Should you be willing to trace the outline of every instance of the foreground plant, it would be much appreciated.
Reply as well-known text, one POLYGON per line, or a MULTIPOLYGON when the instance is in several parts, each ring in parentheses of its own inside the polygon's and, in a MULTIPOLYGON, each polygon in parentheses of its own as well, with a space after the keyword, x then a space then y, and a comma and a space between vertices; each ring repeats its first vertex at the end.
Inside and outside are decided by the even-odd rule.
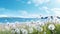
POLYGON ((48 28, 51 32, 51 34, 54 34, 55 26, 54 24, 50 24, 48 27, 48 28))
POLYGON ((22 34, 28 34, 28 31, 27 30, 22 28, 22 30, 21 28, 22 34))

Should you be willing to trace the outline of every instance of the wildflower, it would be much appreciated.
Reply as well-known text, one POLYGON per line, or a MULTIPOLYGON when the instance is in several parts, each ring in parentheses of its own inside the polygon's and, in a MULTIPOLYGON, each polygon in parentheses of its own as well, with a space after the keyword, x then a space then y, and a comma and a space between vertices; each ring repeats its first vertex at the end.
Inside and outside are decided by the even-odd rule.
POLYGON ((55 28, 56 27, 52 24, 51 23, 48 27, 49 30, 54 30, 55 28))
POLYGON ((36 26, 35 29, 40 32, 44 31, 43 30, 43 28, 38 26, 36 26))
POLYGON ((11 25, 13 26, 11 27, 16 28, 16 25, 14 24, 11 25))
POLYGON ((11 34, 15 34, 15 29, 13 29, 12 31, 11 29, 11 34))
POLYGON ((32 33, 33 32, 33 28, 29 28, 29 33, 32 33))
POLYGON ((2 31, 5 31, 5 29, 2 29, 2 31))
POLYGON ((17 28, 16 27, 15 32, 18 34, 20 34, 20 30, 17 28))
POLYGON ((22 34, 28 34, 28 31, 27 30, 22 28, 22 30, 21 28, 22 34))
POLYGON ((7 26, 5 26, 5 29, 9 30, 11 29, 7 26))
POLYGON ((30 23, 26 25, 29 27, 33 27, 32 26, 30 23))
POLYGON ((46 32, 43 33, 46 34, 46 32))

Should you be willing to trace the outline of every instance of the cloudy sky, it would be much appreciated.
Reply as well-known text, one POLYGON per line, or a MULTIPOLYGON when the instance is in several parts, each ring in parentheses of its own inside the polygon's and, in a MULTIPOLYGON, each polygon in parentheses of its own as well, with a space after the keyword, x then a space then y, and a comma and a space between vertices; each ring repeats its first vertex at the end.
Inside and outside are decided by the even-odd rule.
POLYGON ((60 0, 0 0, 0 17, 22 17, 26 18, 27 16, 27 18, 34 17, 39 17, 41 15, 45 16, 46 15, 55 15, 60 16, 60 0))

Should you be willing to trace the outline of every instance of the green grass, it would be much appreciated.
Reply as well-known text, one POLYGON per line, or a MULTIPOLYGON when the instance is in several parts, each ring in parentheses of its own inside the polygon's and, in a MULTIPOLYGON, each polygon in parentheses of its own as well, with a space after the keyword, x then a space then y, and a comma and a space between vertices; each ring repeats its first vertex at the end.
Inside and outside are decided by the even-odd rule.
MULTIPOLYGON (((52 33, 52 31, 48 29, 48 25, 51 23, 47 23, 46 25, 42 26, 43 30, 42 32, 39 32, 33 28, 35 30, 31 33, 27 33, 30 34, 44 34, 45 31, 46 33, 47 34, 60 34, 60 24, 54 24, 55 26, 55 30, 53 32, 55 33, 52 33)), ((8 30, 2 31, 0 29, 0 34, 11 34, 11 28, 8 32, 8 30)), ((25 28, 28 30, 28 27, 25 28)), ((22 34, 22 32, 20 33, 22 34)))

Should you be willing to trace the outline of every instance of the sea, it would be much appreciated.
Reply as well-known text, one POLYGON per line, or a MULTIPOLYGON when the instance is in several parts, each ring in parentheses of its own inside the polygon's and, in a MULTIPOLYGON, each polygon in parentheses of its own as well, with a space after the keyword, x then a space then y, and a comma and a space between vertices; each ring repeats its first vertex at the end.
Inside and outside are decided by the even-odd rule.
POLYGON ((21 22, 22 23, 23 22, 27 22, 36 21, 40 20, 38 21, 46 21, 47 19, 35 18, 26 18, 14 17, 0 17, 0 23, 7 23, 7 22, 11 23, 15 23, 17 20, 17 22, 21 22))

